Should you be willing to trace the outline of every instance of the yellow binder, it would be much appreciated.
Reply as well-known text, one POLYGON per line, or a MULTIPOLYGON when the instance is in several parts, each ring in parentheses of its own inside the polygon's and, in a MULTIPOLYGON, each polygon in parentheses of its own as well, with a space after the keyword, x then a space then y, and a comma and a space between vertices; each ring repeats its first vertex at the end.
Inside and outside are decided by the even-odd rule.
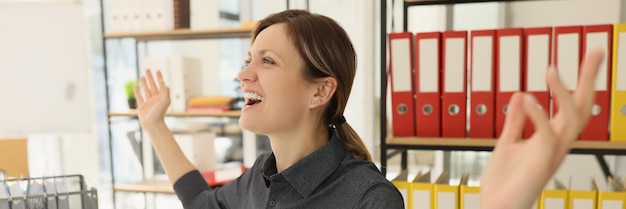
POLYGON ((570 181, 568 203, 569 209, 596 209, 597 203, 597 194, 598 196, 597 187, 595 182, 592 177, 587 179, 581 180, 572 180, 570 177, 570 181), (584 184, 580 184, 579 182, 585 182, 584 184))
POLYGON ((434 204, 433 185, 431 182, 431 175, 430 170, 426 172, 420 172, 414 179, 410 184, 411 192, 411 197, 409 201, 409 205, 411 205, 410 209, 435 209, 434 204))
POLYGON ((610 124, 610 141, 626 141, 626 115, 626 23, 614 24, 614 32, 613 49, 612 78, 610 124))
POLYGON ((623 186, 619 183, 613 178, 609 177, 608 181, 601 181, 596 183, 598 189, 597 204, 597 209, 624 209, 626 201, 626 193, 624 190, 623 186))
POLYGON ((404 205, 406 209, 411 208, 411 204, 410 206, 411 200, 411 193, 410 184, 407 179, 408 179, 408 170, 402 170, 401 173, 392 180, 391 181, 392 184, 396 186, 402 195, 404 200, 404 205))
POLYGON ((539 209, 568 209, 567 199, 568 201, 568 190, 565 184, 560 181, 555 179, 552 184, 548 183, 542 192, 540 199, 540 204, 539 209))
POLYGON ((460 193, 459 197, 460 209, 480 209, 480 186, 471 182, 469 182, 469 177, 470 177, 469 173, 465 173, 462 177, 460 183, 460 193))
POLYGON ((439 209, 457 209, 459 206, 459 185, 451 185, 450 182, 448 173, 444 171, 438 178, 435 182, 434 187, 434 208, 439 209))

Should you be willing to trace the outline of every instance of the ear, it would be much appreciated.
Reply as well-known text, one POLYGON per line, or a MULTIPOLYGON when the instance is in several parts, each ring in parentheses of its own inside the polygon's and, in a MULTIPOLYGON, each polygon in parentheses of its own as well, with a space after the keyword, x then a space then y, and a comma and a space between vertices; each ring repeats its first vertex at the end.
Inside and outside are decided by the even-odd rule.
POLYGON ((337 87, 337 80, 334 78, 329 76, 329 77, 320 78, 316 79, 313 85, 313 93, 311 98, 309 102, 309 107, 312 108, 322 107, 329 103, 336 91, 337 87))

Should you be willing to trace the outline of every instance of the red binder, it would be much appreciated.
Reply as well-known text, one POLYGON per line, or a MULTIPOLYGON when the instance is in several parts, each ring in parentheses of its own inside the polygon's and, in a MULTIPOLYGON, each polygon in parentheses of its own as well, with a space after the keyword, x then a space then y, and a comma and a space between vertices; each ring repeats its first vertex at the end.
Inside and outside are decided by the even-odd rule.
MULTIPOLYGON (((561 26, 559 27, 555 27, 554 32, 554 39, 555 43, 554 54, 554 64, 561 80, 569 91, 572 92, 576 89, 577 85, 580 65, 582 58, 581 59, 582 52, 581 48, 582 36, 582 26, 561 26)), ((552 115, 554 116, 558 111, 558 106, 557 102, 553 97, 552 104, 552 115)))
POLYGON ((503 128, 509 102, 513 94, 522 90, 523 79, 522 74, 524 49, 523 28, 510 28, 508 29, 499 29, 497 32, 496 67, 497 76, 496 79, 496 137, 499 137, 503 128))
POLYGON ((467 124, 466 115, 467 95, 466 74, 467 64, 466 66, 467 56, 467 31, 447 31, 442 33, 442 78, 443 84, 442 101, 442 137, 466 137, 467 130, 466 129, 467 124))
POLYGON ((441 32, 430 32, 428 33, 418 33, 415 35, 416 45, 415 54, 416 66, 416 80, 416 105, 415 109, 417 125, 416 130, 418 137, 441 137, 441 107, 440 103, 441 91, 440 83, 441 77, 441 32))
POLYGON ((390 72, 392 104, 392 120, 393 126, 392 130, 393 136, 415 136, 415 123, 414 102, 414 96, 413 85, 414 87, 413 74, 413 34, 409 32, 405 32, 401 33, 395 33, 389 34, 390 66, 389 65, 390 72))
MULTIPOLYGON (((524 66, 523 75, 525 79, 524 91, 530 93, 535 97, 547 116, 549 117, 550 113, 550 93, 546 81, 547 70, 551 64, 552 33, 553 29, 552 27, 542 27, 538 28, 526 28, 524 32, 524 39, 526 47, 524 59, 524 66)), ((528 119, 524 128, 523 138, 530 138, 535 130, 534 125, 530 119, 528 119)))
POLYGON ((595 101, 592 110, 592 114, 586 126, 581 133, 580 140, 588 140, 605 141, 609 140, 608 132, 610 109, 611 72, 613 37, 613 25, 606 24, 604 25, 595 25, 583 26, 583 36, 582 55, 596 47, 602 47, 606 53, 605 60, 601 65, 596 82, 595 91, 595 101))
POLYGON ((495 64, 496 30, 480 30, 476 31, 472 31, 470 35, 471 47, 471 60, 470 73, 471 77, 470 92, 470 129, 469 136, 472 138, 494 138, 495 131, 495 116, 494 112, 495 102, 495 64))

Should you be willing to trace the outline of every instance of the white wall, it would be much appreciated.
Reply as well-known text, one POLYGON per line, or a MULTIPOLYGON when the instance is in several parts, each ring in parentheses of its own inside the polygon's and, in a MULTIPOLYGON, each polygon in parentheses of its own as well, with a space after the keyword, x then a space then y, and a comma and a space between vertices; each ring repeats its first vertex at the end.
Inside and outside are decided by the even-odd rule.
MULTIPOLYGON (((97 129, 96 120, 96 109, 94 81, 94 67, 101 63, 93 55, 94 49, 99 50, 92 42, 99 40, 93 40, 91 34, 98 33, 92 29, 100 27, 93 27, 92 20, 99 15, 93 8, 98 8, 95 0, 84 0, 77 3, 81 7, 77 13, 80 19, 71 18, 75 21, 68 21, 66 27, 70 29, 78 28, 82 31, 76 35, 80 41, 84 41, 84 52, 77 58, 76 62, 85 64, 84 68, 79 68, 83 74, 74 74, 82 77, 76 78, 86 82, 76 87, 85 89, 87 102, 78 104, 81 110, 73 113, 82 118, 81 125, 87 127, 88 130, 75 131, 63 130, 48 130, 44 132, 26 133, 28 141, 29 176, 34 177, 57 175, 83 174, 90 182, 98 184, 99 178, 99 159, 96 133, 97 129)), ((27 2, 23 4, 55 7, 60 0, 52 0, 48 2, 27 2)), ((59 77, 53 77, 58 80, 73 76, 61 74, 73 72, 54 69, 42 69, 57 73, 59 77)), ((50 94, 34 85, 28 87, 36 89, 21 89, 25 92, 37 91, 46 94, 50 94)), ((45 123, 63 123, 69 118, 59 117, 45 123)), ((48 111, 56 109, 43 103, 40 109, 48 111)), ((29 111, 27 107, 16 110, 20 112, 29 111)), ((4 85, 0 82, 0 88, 10 88, 4 85)), ((45 97, 45 95, 29 95, 37 97, 45 97)), ((55 108, 63 112, 68 112, 60 108, 55 108)), ((58 126, 48 125, 48 127, 62 127, 58 126)), ((32 59, 39 59, 33 55, 32 59)), ((9 6, 10 3, 1 6, 9 6)))
POLYGON ((565 1, 561 0, 550 0, 548 1, 525 1, 509 3, 509 16, 512 27, 528 27, 549 26, 572 25, 604 24, 608 23, 612 24, 620 21, 620 11, 623 6, 620 0, 569 0, 565 1))
POLYGON ((371 154, 374 156, 374 148, 375 140, 380 138, 374 135, 374 119, 377 114, 374 110, 374 91, 379 90, 374 88, 374 70, 379 70, 374 61, 374 36, 376 32, 374 29, 374 1, 350 0, 336 0, 334 1, 310 1, 309 11, 330 17, 337 21, 346 31, 350 37, 355 49, 357 56, 357 69, 351 94, 346 108, 344 114, 348 122, 361 137, 371 154))
POLYGON ((251 0, 252 5, 251 13, 252 11, 252 20, 258 21, 264 18, 270 14, 276 13, 285 10, 287 7, 286 2, 282 0, 281 1, 271 0, 251 0))

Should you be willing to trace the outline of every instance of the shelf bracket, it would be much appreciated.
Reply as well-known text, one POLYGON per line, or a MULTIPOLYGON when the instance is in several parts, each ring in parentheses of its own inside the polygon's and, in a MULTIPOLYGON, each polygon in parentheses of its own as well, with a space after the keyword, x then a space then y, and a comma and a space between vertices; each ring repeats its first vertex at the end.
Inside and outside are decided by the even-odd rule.
POLYGON ((601 168, 603 173, 606 178, 614 176, 611 173, 607 163, 602 154, 595 154, 595 156, 601 168))
POLYGON ((137 159, 143 167, 143 159, 142 144, 137 139, 136 135, 138 131, 132 130, 134 131, 128 131, 126 135, 137 159))

